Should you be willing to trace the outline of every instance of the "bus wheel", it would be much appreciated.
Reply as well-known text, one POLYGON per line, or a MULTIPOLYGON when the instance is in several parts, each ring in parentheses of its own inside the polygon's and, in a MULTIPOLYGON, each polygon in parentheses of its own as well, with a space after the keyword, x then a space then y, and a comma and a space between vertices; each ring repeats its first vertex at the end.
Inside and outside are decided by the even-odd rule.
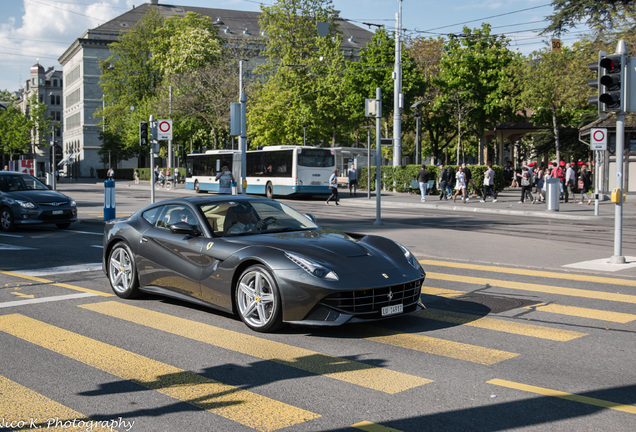
POLYGON ((266 186, 265 193, 267 198, 272 199, 273 197, 273 186, 271 182, 268 182, 266 186))
POLYGON ((197 181, 195 181, 194 185, 194 189, 196 193, 201 193, 200 189, 199 188, 199 182, 197 181))

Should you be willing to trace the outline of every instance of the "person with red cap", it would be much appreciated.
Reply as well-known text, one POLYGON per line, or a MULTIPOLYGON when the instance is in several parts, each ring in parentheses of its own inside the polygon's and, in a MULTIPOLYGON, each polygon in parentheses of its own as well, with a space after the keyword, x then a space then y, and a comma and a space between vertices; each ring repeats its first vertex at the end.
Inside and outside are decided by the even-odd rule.
MULTIPOLYGON (((564 190, 565 174, 563 169, 557 162, 553 162, 554 167, 551 172, 551 178, 555 178, 559 179, 561 196, 560 195, 561 200, 563 198, 564 190)), ((561 162, 564 167, 565 164, 562 160, 561 162)))

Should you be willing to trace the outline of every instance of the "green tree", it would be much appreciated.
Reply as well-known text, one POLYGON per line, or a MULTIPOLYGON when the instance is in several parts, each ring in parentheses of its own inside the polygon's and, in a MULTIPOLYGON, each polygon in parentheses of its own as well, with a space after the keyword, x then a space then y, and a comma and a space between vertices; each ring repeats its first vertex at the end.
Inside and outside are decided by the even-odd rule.
MULTIPOLYGON (((392 136, 394 100, 394 81, 393 76, 395 61, 395 40, 383 29, 378 29, 365 49, 361 51, 359 62, 351 63, 348 69, 346 88, 348 96, 348 104, 351 108, 352 115, 360 124, 364 120, 365 106, 365 98, 376 98, 376 88, 380 87, 382 98, 382 113, 384 125, 384 136, 392 136)), ((412 118, 410 105, 426 94, 427 84, 425 77, 418 69, 416 60, 410 55, 409 50, 404 47, 401 51, 402 75, 402 92, 405 102, 405 118, 412 118)), ((412 154, 414 148, 412 141, 410 145, 403 145, 402 150, 403 154, 412 154)), ((402 136, 407 132, 407 128, 402 128, 402 136)), ((415 122, 411 122, 410 126, 412 131, 415 122)))
MULTIPOLYGON (((165 19, 153 8, 139 20, 133 28, 123 33, 119 40, 111 45, 111 56, 101 63, 102 73, 100 84, 104 92, 104 108, 96 111, 95 116, 101 118, 105 130, 102 137, 104 147, 100 153, 104 160, 109 152, 111 159, 117 153, 117 161, 130 158, 147 150, 139 148, 138 124, 142 121, 147 121, 151 113, 157 119, 172 115, 168 87, 172 86, 172 101, 175 107, 174 117, 183 118, 205 109, 200 102, 190 111, 183 111, 186 102, 194 102, 191 97, 194 92, 203 92, 198 97, 205 99, 210 92, 225 91, 214 87, 203 88, 198 76, 199 72, 218 64, 223 57, 222 43, 217 34, 218 29, 212 25, 210 18, 191 13, 182 16, 173 16, 165 19)), ((181 129, 179 122, 173 122, 173 135, 181 129)))
POLYGON ((3 154, 9 155, 9 160, 13 160, 15 156, 29 151, 31 138, 31 122, 15 104, 10 104, 6 110, 0 110, 0 144, 3 154))
POLYGON ((584 53, 576 49, 570 49, 566 47, 559 51, 553 51, 546 49, 534 52, 527 58, 523 74, 523 98, 526 107, 534 111, 533 120, 538 125, 550 125, 555 148, 556 159, 561 161, 561 131, 563 127, 571 126, 581 118, 581 111, 590 110, 586 98, 587 90, 586 81, 587 70, 584 53))
POLYGON ((487 128, 494 127, 502 121, 514 116, 518 106, 517 89, 514 84, 514 71, 518 56, 507 49, 509 42, 504 36, 490 35, 490 24, 482 24, 482 28, 473 30, 465 27, 461 35, 453 35, 445 46, 440 65, 439 85, 445 89, 436 102, 449 108, 454 107, 456 122, 465 122, 465 130, 479 140, 487 128))
POLYGON ((457 136, 458 128, 453 114, 456 105, 448 101, 442 102, 441 97, 446 91, 446 82, 440 79, 440 65, 445 42, 443 38, 426 38, 418 37, 407 41, 407 48, 411 56, 415 60, 418 72, 424 81, 425 92, 419 96, 418 100, 422 101, 419 107, 421 111, 422 149, 424 155, 431 155, 436 163, 440 161, 442 151, 446 150, 446 155, 450 145, 457 136))
POLYGON ((345 66, 345 62, 340 45, 341 41, 334 18, 335 14, 331 0, 278 0, 274 5, 261 8, 260 26, 267 36, 267 60, 255 70, 265 78, 255 86, 252 100, 249 104, 248 124, 252 147, 280 144, 302 144, 303 133, 306 128, 308 144, 335 143, 337 132, 347 125, 349 114, 343 109, 344 95, 342 84, 345 66), (329 22, 329 35, 318 36, 317 22, 329 22))
POLYGON ((549 18, 549 24, 543 33, 552 33, 559 34, 580 23, 584 22, 595 30, 599 34, 609 31, 613 31, 618 27, 624 28, 624 26, 633 27, 636 20, 636 3, 632 0, 553 0, 552 5, 555 11, 549 18))

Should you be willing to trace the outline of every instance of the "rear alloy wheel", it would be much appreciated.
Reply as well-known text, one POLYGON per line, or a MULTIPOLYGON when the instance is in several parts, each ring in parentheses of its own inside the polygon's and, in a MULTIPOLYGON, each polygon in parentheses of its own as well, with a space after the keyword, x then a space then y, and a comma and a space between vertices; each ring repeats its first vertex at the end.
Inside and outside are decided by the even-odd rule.
POLYGON ((239 279, 235 289, 236 304, 239 315, 242 321, 251 329, 258 332, 272 332, 279 328, 282 324, 281 300, 278 288, 274 278, 267 268, 261 265, 254 265, 243 272, 239 279))
POLYGON ((132 298, 136 297, 140 294, 139 287, 139 282, 137 277, 136 268, 133 255, 128 245, 122 242, 114 246, 109 255, 108 260, 108 275, 111 286, 117 296, 123 298, 132 298))
POLYGON ((14 224, 14 219, 11 210, 7 207, 2 207, 0 210, 0 230, 7 232, 13 231, 15 227, 14 224))

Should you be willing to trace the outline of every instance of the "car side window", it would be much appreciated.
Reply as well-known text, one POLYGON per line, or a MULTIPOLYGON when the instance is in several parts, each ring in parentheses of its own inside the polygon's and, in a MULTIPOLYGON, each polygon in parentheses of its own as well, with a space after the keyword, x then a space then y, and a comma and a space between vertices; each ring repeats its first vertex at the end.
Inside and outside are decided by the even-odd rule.
POLYGON ((142 218, 146 220, 149 224, 155 225, 156 222, 159 214, 162 208, 163 207, 156 207, 151 209, 150 209, 142 213, 142 218))

